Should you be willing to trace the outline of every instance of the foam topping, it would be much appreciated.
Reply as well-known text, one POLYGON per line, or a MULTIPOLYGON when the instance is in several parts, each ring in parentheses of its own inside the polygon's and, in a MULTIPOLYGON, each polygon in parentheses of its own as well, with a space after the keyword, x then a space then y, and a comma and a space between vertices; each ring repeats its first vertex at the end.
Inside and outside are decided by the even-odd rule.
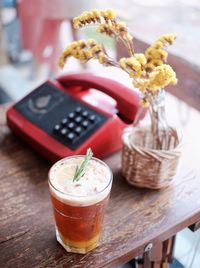
MULTIPOLYGON (((89 203, 96 200, 95 195, 100 197, 97 197, 101 199, 106 196, 104 195, 110 191, 110 186, 107 192, 103 194, 104 191, 109 184, 111 179, 111 175, 110 171, 107 166, 98 160, 92 159, 89 162, 84 175, 77 181, 73 181, 73 179, 77 165, 80 166, 84 159, 84 157, 75 157, 73 158, 67 158, 60 161, 55 164, 52 168, 50 172, 50 181, 54 188, 62 193, 62 199, 74 201, 88 201, 89 203), (65 193, 67 195, 64 197, 65 193), (100 196, 98 195, 102 195, 102 198, 100 196)), ((59 194, 57 193, 54 191, 57 196, 59 194)))

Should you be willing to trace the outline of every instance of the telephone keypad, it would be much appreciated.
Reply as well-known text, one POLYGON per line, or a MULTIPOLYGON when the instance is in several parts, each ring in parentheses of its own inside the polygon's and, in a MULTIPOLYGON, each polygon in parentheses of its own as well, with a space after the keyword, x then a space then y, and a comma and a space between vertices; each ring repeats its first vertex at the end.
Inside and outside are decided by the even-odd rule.
POLYGON ((95 128, 96 124, 98 124, 101 119, 101 117, 95 112, 94 112, 90 109, 84 108, 80 106, 78 106, 67 114, 66 113, 64 118, 62 118, 60 122, 54 126, 54 133, 67 142, 73 144, 77 143, 77 142, 94 128, 95 128))
POLYGON ((17 111, 29 121, 44 132, 54 139, 72 150, 76 149, 89 139, 108 119, 109 117, 102 112, 97 110, 89 105, 68 94, 59 90, 48 82, 46 82, 24 98, 14 106, 17 111))

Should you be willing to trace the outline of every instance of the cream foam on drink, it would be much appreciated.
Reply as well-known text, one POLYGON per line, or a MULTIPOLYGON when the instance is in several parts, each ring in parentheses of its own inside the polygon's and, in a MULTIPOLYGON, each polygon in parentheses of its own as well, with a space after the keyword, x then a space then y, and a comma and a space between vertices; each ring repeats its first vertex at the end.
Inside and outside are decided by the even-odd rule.
POLYGON ((81 156, 71 157, 63 159, 59 161, 51 168, 49 176, 51 193, 58 199, 65 203, 73 205, 90 205, 96 203, 100 201, 106 197, 110 191, 111 186, 112 182, 112 174, 108 166, 98 159, 92 158, 89 162, 84 175, 77 181, 73 181, 74 174, 77 166, 81 167, 80 166, 84 159, 85 158, 81 156))

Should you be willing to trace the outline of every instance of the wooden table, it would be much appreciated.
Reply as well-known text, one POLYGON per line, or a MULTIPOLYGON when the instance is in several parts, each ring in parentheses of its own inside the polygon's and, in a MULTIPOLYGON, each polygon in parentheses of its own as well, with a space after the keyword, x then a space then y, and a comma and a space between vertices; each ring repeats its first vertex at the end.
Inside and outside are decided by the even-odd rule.
POLYGON ((143 252, 146 245, 152 241, 153 247, 172 236, 182 229, 200 220, 200 201, 199 197, 200 187, 200 177, 184 167, 172 185, 164 190, 156 191, 133 188, 126 183, 120 172, 120 153, 113 155, 105 160, 112 169, 114 174, 114 179, 110 202, 105 216, 105 227, 101 243, 99 247, 86 255, 69 254, 56 242, 53 217, 49 195, 47 180, 47 174, 50 164, 43 159, 16 138, 8 129, 5 122, 5 107, 0 106, 0 266, 5 267, 64 267, 75 268, 117 267, 143 252))

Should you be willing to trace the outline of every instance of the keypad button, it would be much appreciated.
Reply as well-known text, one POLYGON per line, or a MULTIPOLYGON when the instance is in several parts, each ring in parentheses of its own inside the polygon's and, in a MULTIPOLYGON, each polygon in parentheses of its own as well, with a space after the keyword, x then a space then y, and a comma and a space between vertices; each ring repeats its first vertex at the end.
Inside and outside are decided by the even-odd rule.
POLYGON ((61 129, 60 134, 61 132, 61 135, 65 136, 67 134, 68 130, 66 128, 62 128, 64 129, 61 129))
POLYGON ((54 131, 54 132, 58 132, 61 128, 61 127, 58 123, 56 126, 55 124, 54 131))
POLYGON ((70 129, 72 129, 76 126, 75 123, 71 122, 66 126, 70 129))
POLYGON ((69 119, 65 118, 61 120, 62 125, 66 126, 65 125, 67 124, 68 120, 69 119))
POLYGON ((79 126, 75 128, 75 130, 76 134, 80 135, 81 133, 82 131, 83 133, 83 128, 79 126))
POLYGON ((75 122, 79 124, 83 119, 81 116, 79 116, 75 118, 75 122))
POLYGON ((81 114, 82 108, 78 106, 75 111, 75 112, 79 114, 80 112, 81 114))
POLYGON ((75 114, 76 113, 73 112, 69 113, 68 118, 70 119, 74 119, 75 115, 75 114))
POLYGON ((86 120, 82 122, 82 126, 85 128, 87 128, 89 125, 89 121, 86 120))
POLYGON ((75 139, 76 135, 72 132, 70 132, 69 134, 68 132, 67 138, 68 140, 73 141, 75 139))
POLYGON ((94 115, 90 115, 89 118, 90 121, 93 122, 96 120, 96 116, 94 115))
POLYGON ((89 112, 85 110, 86 111, 84 111, 81 113, 83 117, 87 117, 89 114, 89 112))

